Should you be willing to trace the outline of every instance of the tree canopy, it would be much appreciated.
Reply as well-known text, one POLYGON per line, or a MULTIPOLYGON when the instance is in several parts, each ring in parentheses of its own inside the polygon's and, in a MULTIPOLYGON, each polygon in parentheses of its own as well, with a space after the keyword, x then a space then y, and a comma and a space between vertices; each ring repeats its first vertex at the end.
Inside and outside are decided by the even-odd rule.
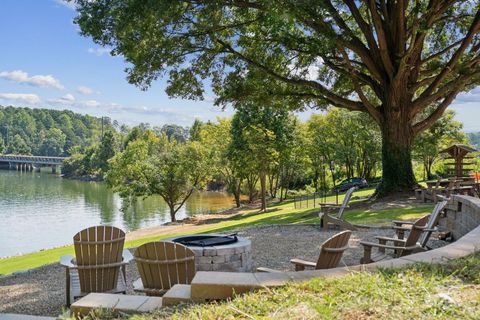
POLYGON ((180 144, 174 139, 169 139, 165 131, 158 135, 150 130, 146 130, 136 139, 129 142, 125 149, 113 156, 109 162, 109 170, 106 175, 106 180, 113 190, 119 192, 122 197, 133 200, 140 196, 144 197, 156 194, 161 196, 169 206, 171 221, 176 221, 176 214, 195 190, 203 185, 209 173, 209 167, 204 146, 195 141, 188 141, 180 144))
POLYGON ((283 101, 286 109, 301 109, 307 106, 322 108, 332 105, 337 107, 368 113, 380 127, 382 135, 383 193, 412 187, 415 181, 411 161, 412 144, 416 135, 432 126, 460 92, 478 84, 480 72, 480 4, 473 0, 438 0, 420 1, 398 0, 306 0, 302 1, 284 0, 183 1, 101 0, 76 0, 79 14, 76 20, 84 35, 92 37, 99 44, 112 47, 112 54, 121 55, 132 65, 127 70, 129 81, 143 89, 148 88, 153 81, 165 75, 169 78, 167 92, 171 96, 202 100, 205 93, 205 79, 209 79, 217 98, 216 104, 236 103, 246 99, 268 100, 277 99, 283 101))

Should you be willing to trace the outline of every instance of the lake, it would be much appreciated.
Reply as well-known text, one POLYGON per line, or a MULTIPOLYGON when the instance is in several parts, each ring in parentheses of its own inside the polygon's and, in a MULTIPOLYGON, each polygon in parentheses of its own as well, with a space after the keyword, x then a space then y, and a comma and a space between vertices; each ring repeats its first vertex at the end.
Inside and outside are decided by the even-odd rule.
MULTIPOLYGON (((132 208, 122 211, 122 199, 107 188, 104 183, 85 182, 65 179, 47 172, 23 172, 0 170, 0 257, 8 256, 36 251, 43 249, 71 244, 74 234, 84 228, 95 225, 110 225, 118 227, 127 232, 141 228, 156 226, 170 221, 168 207, 160 196, 153 196, 143 200, 139 200, 132 208)), ((234 206, 234 198, 225 193, 215 192, 198 192, 193 194, 177 214, 178 220, 196 214, 216 212, 234 206)))

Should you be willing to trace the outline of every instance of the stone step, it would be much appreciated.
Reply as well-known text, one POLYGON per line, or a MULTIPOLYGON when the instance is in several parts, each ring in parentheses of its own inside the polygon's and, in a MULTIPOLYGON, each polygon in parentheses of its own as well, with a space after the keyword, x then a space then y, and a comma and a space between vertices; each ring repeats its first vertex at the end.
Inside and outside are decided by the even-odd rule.
POLYGON ((162 296, 162 300, 163 306, 171 306, 176 305, 181 303, 190 302, 192 301, 191 294, 191 285, 181 284, 177 284, 172 287, 162 296))
POLYGON ((191 283, 191 298, 195 301, 200 300, 223 299, 231 298, 234 294, 239 294, 249 292, 253 290, 262 288, 263 287, 259 282, 253 273, 214 272, 208 272, 199 271, 196 274, 191 283))
POLYGON ((57 318, 53 317, 38 316, 19 314, 12 314, 0 313, 0 320, 54 320, 57 318))
POLYGON ((133 314, 137 313, 152 312, 157 309, 162 307, 162 298, 158 297, 151 297, 136 295, 109 294, 103 293, 91 293, 86 296, 73 303, 70 308, 72 314, 76 316, 85 316, 92 310, 102 308, 125 313, 133 314))

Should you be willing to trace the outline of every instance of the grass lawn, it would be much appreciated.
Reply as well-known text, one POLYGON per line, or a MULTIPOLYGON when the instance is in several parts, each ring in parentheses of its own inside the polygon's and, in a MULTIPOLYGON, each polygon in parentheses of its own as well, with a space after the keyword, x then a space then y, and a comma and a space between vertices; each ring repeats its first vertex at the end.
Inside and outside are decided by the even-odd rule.
MULTIPOLYGON (((268 213, 258 213, 258 210, 246 210, 229 218, 213 223, 200 224, 195 227, 195 231, 190 231, 187 233, 203 233, 222 232, 242 228, 254 226, 274 224, 318 223, 317 208, 303 208, 295 209, 292 201, 288 201, 283 203, 274 203, 270 205, 268 213)), ((38 252, 2 259, 0 259, 0 275, 6 275, 21 270, 25 270, 60 261, 59 260, 60 256, 67 254, 73 254, 73 245, 59 248, 49 249, 38 252)), ((371 210, 367 211, 359 210, 350 210, 345 213, 346 219, 354 223, 367 224, 372 224, 387 223, 394 219, 412 219, 430 213, 432 206, 422 206, 420 207, 382 210, 371 210)), ((175 236, 183 234, 177 233, 126 241, 126 248, 135 247, 147 242, 175 236)), ((371 189, 365 189, 355 193, 356 197, 365 196, 374 191, 371 189)), ((326 200, 333 203, 334 197, 331 197, 326 200)), ((340 202, 344 196, 340 195, 340 202)), ((351 202, 360 201, 353 199, 351 202)))
POLYGON ((480 312, 480 254, 466 258, 455 260, 446 265, 419 264, 402 270, 386 270, 372 274, 362 272, 339 278, 324 279, 318 278, 299 284, 290 284, 283 288, 266 290, 238 297, 232 301, 187 307, 183 309, 165 311, 154 316, 137 316, 136 320, 165 319, 309 319, 383 319, 387 316, 392 319, 477 319, 480 312))
POLYGON ((444 265, 426 264, 418 264, 402 269, 386 269, 375 273, 357 272, 346 276, 333 278, 317 278, 301 283, 290 283, 283 287, 263 290, 239 296, 230 301, 214 302, 208 304, 184 305, 160 310, 153 314, 132 316, 112 314, 106 310, 98 310, 94 316, 85 319, 102 319, 106 320, 121 319, 141 320, 180 319, 302 319, 400 319, 445 319, 479 319, 480 309, 480 254, 453 260, 444 265))

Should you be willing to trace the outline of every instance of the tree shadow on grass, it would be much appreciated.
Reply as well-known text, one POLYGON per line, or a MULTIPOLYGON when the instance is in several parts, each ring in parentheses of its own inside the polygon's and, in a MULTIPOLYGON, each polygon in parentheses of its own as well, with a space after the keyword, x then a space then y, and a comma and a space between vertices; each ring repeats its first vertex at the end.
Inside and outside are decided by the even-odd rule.
MULTIPOLYGON (((311 224, 319 223, 319 220, 316 214, 318 211, 318 209, 311 209, 298 213, 288 213, 269 216, 251 221, 247 221, 243 223, 235 223, 231 225, 226 226, 222 226, 209 230, 209 232, 219 232, 242 228, 259 226, 277 224, 284 224, 307 223, 313 223, 311 224)), ((233 221, 243 220, 248 217, 258 215, 258 213, 253 213, 246 216, 239 217, 233 221)))

